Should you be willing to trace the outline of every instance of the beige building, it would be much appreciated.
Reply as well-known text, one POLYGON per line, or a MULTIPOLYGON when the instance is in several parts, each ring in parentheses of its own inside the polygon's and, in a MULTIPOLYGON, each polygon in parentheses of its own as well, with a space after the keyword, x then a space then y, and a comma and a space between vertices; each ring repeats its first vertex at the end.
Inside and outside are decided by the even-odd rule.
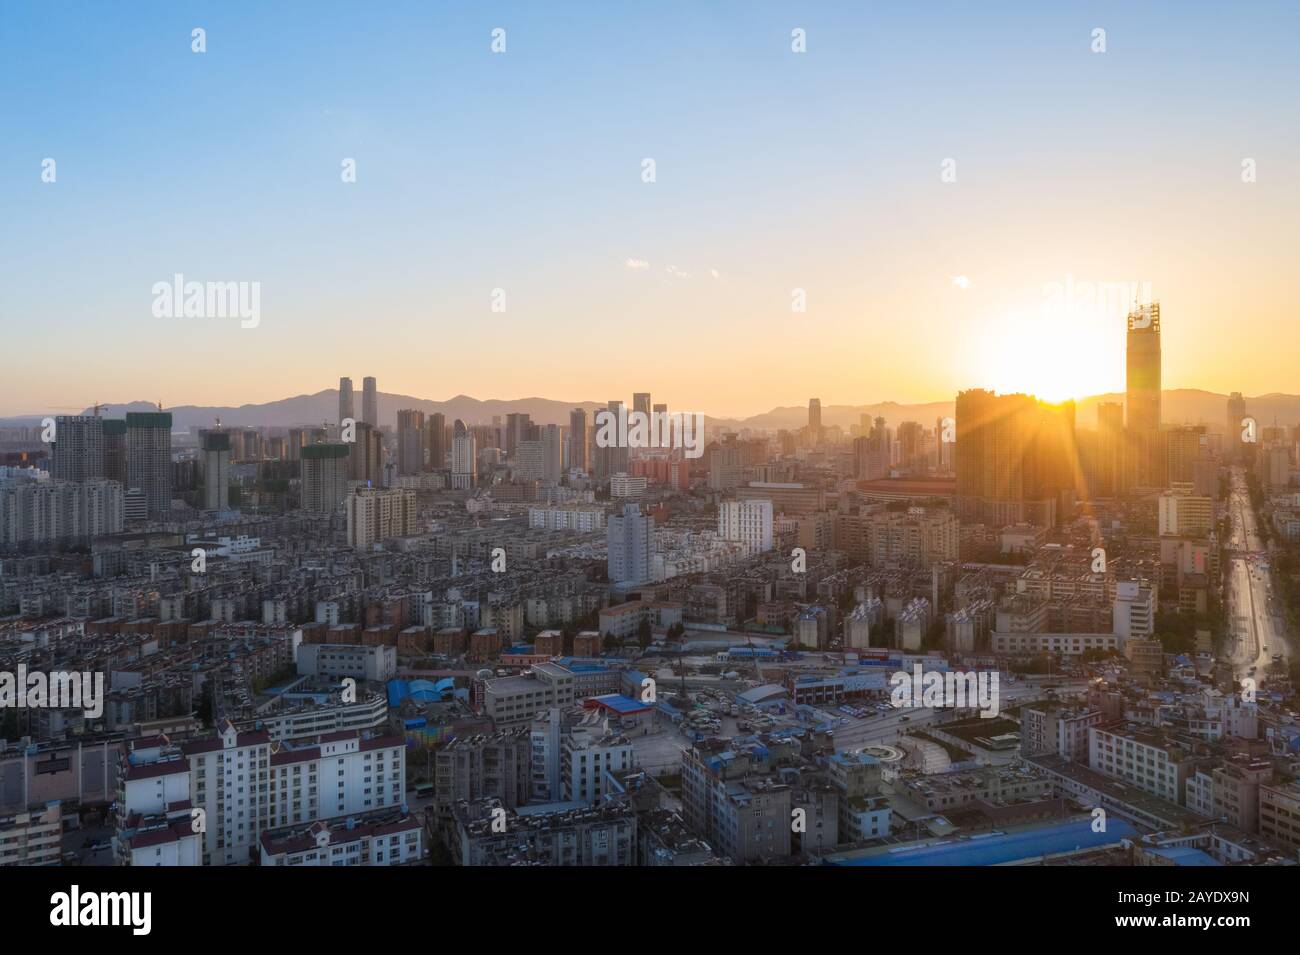
POLYGON ((346 498, 347 534, 348 545, 362 551, 370 549, 374 544, 392 538, 411 536, 418 531, 416 491, 409 489, 394 489, 359 488, 346 498))

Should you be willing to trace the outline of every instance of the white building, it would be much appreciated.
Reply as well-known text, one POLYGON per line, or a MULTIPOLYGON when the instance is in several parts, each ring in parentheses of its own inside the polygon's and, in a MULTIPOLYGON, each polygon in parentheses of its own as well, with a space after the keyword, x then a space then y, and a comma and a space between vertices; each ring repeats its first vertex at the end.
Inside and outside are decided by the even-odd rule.
POLYGON ((769 551, 773 545, 773 509, 771 500, 763 499, 724 501, 718 507, 718 536, 725 540, 744 542, 750 554, 769 551))
POLYGON ((306 827, 264 832, 260 839, 260 861, 262 866, 392 866, 418 863, 423 857, 423 828, 415 817, 400 810, 391 810, 333 822, 319 821, 306 827))
POLYGON ((1130 638, 1143 638, 1150 637, 1154 631, 1154 617, 1156 605, 1155 595, 1151 589, 1143 587, 1136 581, 1117 581, 1116 586, 1116 594, 1113 606, 1113 627, 1118 649, 1123 649, 1126 641, 1130 638))
POLYGON ((610 518, 607 527, 607 563, 609 580, 616 584, 638 584, 648 582, 652 579, 654 569, 653 552, 654 530, 654 518, 641 514, 638 504, 625 504, 622 514, 610 518))
POLYGON ((133 864, 139 851, 170 847, 152 858, 194 859, 185 843, 193 832, 202 836, 202 851, 195 862, 178 861, 170 864, 246 864, 258 848, 261 834, 268 829, 369 812, 402 804, 405 775, 405 741, 397 736, 366 736, 351 730, 293 742, 273 743, 265 730, 241 733, 228 720, 217 736, 173 746, 165 737, 134 741, 120 773, 116 845, 119 862, 133 864), (141 826, 142 819, 162 823, 141 826))
POLYGON ((396 647, 377 645, 303 644, 297 648, 296 660, 298 674, 334 679, 351 678, 358 680, 387 681, 396 676, 396 647))

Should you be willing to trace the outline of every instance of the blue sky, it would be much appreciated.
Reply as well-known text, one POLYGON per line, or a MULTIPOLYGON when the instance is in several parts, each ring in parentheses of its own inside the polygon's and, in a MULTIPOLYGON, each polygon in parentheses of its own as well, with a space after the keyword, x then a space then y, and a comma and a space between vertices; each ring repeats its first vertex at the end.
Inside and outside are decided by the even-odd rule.
MULTIPOLYGON (((142 398, 174 403, 245 403, 331 387, 340 375, 378 375, 381 389, 424 396, 608 398, 638 389, 719 414, 749 413, 820 394, 824 403, 941 399, 970 384, 1050 390, 1050 374, 1026 370, 1057 338, 1036 316, 1046 281, 1150 281, 1165 309, 1167 384, 1256 392, 1289 390, 1297 337, 1289 290, 1297 227, 1296 7, 1292 4, 970 3, 131 3, 42 4, 8 0, 0 9, 0 332, 5 342, 0 414, 142 398), (262 320, 256 330, 218 319, 157 319, 150 312, 150 287, 178 272, 197 280, 261 282, 262 320), (1258 158, 1259 182, 1245 187, 1236 174, 1243 156, 1258 158), (958 183, 940 184, 939 161, 956 157, 958 183), (809 312, 791 315, 790 289, 807 289, 809 312), (790 52, 793 27, 807 30, 808 53, 790 52), (207 53, 190 52, 191 28, 206 29, 207 53), (339 181, 343 158, 357 159, 358 182, 339 181), (506 29, 507 53, 490 53, 492 28, 506 29), (507 312, 489 311, 491 289, 506 289, 507 312), (1092 28, 1106 29, 1107 52, 1090 52, 1092 28), (40 182, 44 157, 57 160, 57 183, 40 182), (642 158, 656 159, 657 182, 640 181, 642 158)), ((1064 349, 1080 357, 1070 387, 1098 392, 1123 386, 1118 323, 1101 321, 1064 349)))

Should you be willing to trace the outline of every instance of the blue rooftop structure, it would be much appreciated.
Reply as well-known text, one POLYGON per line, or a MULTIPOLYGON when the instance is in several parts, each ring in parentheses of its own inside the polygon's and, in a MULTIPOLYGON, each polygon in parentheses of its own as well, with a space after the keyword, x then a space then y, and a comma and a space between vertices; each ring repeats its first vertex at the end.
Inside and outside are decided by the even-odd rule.
POLYGON ((454 693, 454 678, 444 678, 436 682, 420 679, 410 681, 392 680, 388 682, 387 687, 389 705, 395 707, 409 698, 417 702, 438 702, 448 698, 454 693))
POLYGON ((652 708, 651 704, 641 702, 621 694, 609 694, 588 699, 584 705, 590 708, 598 706, 609 709, 621 715, 626 715, 645 711, 652 708))
POLYGON ((966 839, 955 839, 912 848, 900 846, 886 852, 868 854, 827 861, 830 865, 853 866, 988 866, 1017 862, 1043 856, 1116 844, 1123 838, 1136 839, 1138 834, 1131 824, 1112 815, 1108 818, 1106 832, 1093 832, 1091 818, 1013 832, 998 832, 966 839))
POLYGON ((1197 867, 1212 867, 1221 866, 1221 863, 1202 850, 1192 847, 1169 847, 1150 850, 1153 854, 1166 859, 1178 866, 1197 867))

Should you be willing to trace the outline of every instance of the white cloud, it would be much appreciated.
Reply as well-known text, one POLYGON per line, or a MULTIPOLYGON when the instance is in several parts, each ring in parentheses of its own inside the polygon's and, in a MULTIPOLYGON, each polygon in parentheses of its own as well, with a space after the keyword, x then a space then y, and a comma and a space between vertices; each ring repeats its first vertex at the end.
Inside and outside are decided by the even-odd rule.
POLYGON ((640 271, 650 269, 650 264, 647 260, 628 258, 625 261, 625 267, 630 270, 640 271))
POLYGON ((965 276, 950 276, 951 281, 954 286, 964 291, 970 288, 971 284, 969 277, 965 276))

